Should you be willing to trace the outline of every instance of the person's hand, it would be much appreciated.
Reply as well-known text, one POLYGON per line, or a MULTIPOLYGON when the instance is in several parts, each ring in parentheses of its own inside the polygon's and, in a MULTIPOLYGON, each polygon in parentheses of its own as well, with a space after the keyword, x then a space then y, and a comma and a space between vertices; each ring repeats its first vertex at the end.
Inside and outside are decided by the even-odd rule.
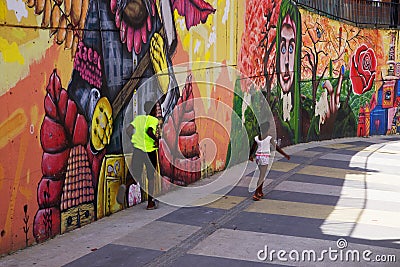
POLYGON ((251 161, 255 161, 254 160, 253 156, 249 156, 249 160, 251 161))
POLYGON ((285 155, 285 158, 288 160, 290 160, 290 156, 289 155, 285 155))
POLYGON ((154 147, 157 148, 159 147, 159 139, 158 139, 154 141, 154 147))
POLYGON ((323 101, 329 105, 325 107, 326 110, 322 116, 322 120, 320 120, 320 137, 322 140, 327 139, 331 139, 333 130, 334 130, 336 119, 339 112, 338 111, 340 107, 340 95, 345 68, 342 66, 340 75, 339 76, 338 83, 335 91, 330 81, 326 80, 322 85, 323 88, 327 90, 328 96, 325 95, 326 99, 323 101), (329 103, 328 101, 327 97, 329 99, 329 103))

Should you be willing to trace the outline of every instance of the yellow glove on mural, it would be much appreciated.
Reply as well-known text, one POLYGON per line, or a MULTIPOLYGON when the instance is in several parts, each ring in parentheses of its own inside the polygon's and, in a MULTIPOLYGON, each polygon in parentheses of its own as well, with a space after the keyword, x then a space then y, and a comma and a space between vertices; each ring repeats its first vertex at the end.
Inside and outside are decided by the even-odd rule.
POLYGON ((156 33, 152 36, 150 43, 150 56, 154 70, 157 75, 157 79, 164 94, 168 91, 168 88, 170 80, 168 73, 168 66, 167 62, 166 53, 163 37, 160 34, 156 33))
POLYGON ((110 104, 107 98, 102 97, 98 102, 94 110, 91 126, 91 140, 93 147, 97 150, 104 149, 105 145, 109 144, 112 132, 113 123, 112 114, 112 109, 110 104))

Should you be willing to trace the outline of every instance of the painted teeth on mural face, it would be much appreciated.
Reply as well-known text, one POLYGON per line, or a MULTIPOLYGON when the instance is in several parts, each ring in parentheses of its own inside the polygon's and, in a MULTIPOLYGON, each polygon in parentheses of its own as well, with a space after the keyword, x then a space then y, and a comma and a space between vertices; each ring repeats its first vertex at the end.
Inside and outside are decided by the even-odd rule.
POLYGON ((290 74, 288 72, 284 72, 286 73, 283 75, 283 80, 286 84, 290 79, 290 74))

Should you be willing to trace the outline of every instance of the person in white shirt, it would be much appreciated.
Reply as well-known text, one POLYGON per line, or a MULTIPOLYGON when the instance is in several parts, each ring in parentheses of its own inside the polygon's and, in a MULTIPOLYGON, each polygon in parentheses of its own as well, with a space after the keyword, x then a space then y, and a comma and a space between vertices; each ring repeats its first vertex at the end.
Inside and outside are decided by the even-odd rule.
POLYGON ((290 159, 290 156, 285 153, 272 138, 272 136, 268 135, 269 122, 264 122, 259 128, 259 134, 255 138, 252 146, 250 152, 249 160, 252 161, 254 160, 253 156, 255 152, 256 162, 260 171, 259 178, 257 184, 257 188, 254 193, 253 200, 257 201, 263 198, 264 194, 263 193, 263 184, 266 174, 268 166, 271 153, 271 149, 270 148, 271 144, 275 146, 277 151, 280 153, 288 160, 290 159))

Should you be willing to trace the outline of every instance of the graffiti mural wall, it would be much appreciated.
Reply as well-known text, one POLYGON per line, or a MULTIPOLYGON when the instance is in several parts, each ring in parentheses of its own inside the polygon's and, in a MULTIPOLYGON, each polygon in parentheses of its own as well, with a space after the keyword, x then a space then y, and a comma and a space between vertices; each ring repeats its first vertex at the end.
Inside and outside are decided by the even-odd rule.
MULTIPOLYGON (((12 1, 0 0, 0 19, 2 30, 0 36, 1 71, 2 76, 0 100, 4 108, 1 114, 1 149, 3 154, 0 166, 1 221, 0 255, 77 228, 120 210, 128 205, 128 191, 124 203, 117 202, 116 196, 121 184, 131 185, 133 181, 129 166, 132 155, 123 150, 124 121, 145 113, 144 103, 151 100, 156 107, 162 137, 159 150, 159 169, 163 178, 155 190, 162 191, 171 183, 186 185, 224 167, 229 138, 225 138, 226 132, 219 134, 218 124, 194 118, 203 114, 213 117, 218 112, 228 122, 230 114, 227 110, 221 113, 217 103, 209 103, 204 100, 201 107, 193 106, 194 98, 208 97, 218 99, 231 106, 233 94, 228 92, 218 93, 215 86, 196 84, 197 75, 189 69, 202 68, 200 63, 190 64, 184 72, 186 83, 179 84, 174 72, 175 65, 191 61, 213 61, 228 65, 236 65, 237 25, 237 1, 160 0, 94 1, 12 1), (211 151, 202 140, 217 137, 221 140, 215 151, 211 151), (158 75, 155 83, 149 85, 146 81, 154 75, 158 75), (204 124, 209 124, 215 131, 204 130, 204 124), (172 164, 164 159, 173 155, 172 164), (127 115, 128 108, 133 108, 133 114, 127 115), (229 49, 222 47, 218 43, 228 45, 229 49), (184 110, 175 107, 184 104, 184 110)), ((225 75, 220 69, 206 73, 213 80, 225 75)), ((232 84, 236 77, 228 77, 228 83, 232 84)), ((148 187, 145 181, 140 187, 148 187)))
POLYGON ((239 56, 238 65, 243 74, 241 85, 243 94, 253 96, 261 93, 266 98, 272 109, 277 127, 277 134, 283 145, 343 137, 393 134, 398 133, 398 102, 400 94, 398 87, 399 71, 397 63, 398 31, 357 28, 313 13, 299 7, 292 1, 264 1, 262 5, 257 5, 254 1, 246 0, 245 25, 239 56), (253 92, 248 91, 249 79, 255 83, 253 92))
POLYGON ((246 159, 248 153, 239 147, 243 144, 230 142, 240 126, 232 122, 232 114, 239 115, 251 139, 256 133, 256 121, 250 107, 260 108, 261 98, 266 98, 272 109, 279 139, 283 145, 348 136, 365 136, 377 134, 395 134, 400 132, 400 92, 398 85, 400 66, 397 62, 398 32, 357 28, 312 13, 296 6, 292 1, 218 0, 38 0, 32 1, 0 0, 0 104, 3 108, 0 114, 0 216, 0 255, 40 242, 102 218, 146 198, 146 194, 127 192, 123 204, 116 198, 121 185, 134 188, 149 188, 148 181, 132 177, 132 149, 124 149, 124 140, 127 136, 125 124, 146 113, 145 103, 151 101, 155 107, 158 124, 156 134, 160 136, 157 168, 160 174, 154 189, 159 193, 165 192, 173 184, 185 186, 226 167, 232 151, 240 151, 246 159), (224 66, 238 68, 242 74, 234 73, 224 66), (133 185, 135 180, 141 180, 141 185, 133 185))

